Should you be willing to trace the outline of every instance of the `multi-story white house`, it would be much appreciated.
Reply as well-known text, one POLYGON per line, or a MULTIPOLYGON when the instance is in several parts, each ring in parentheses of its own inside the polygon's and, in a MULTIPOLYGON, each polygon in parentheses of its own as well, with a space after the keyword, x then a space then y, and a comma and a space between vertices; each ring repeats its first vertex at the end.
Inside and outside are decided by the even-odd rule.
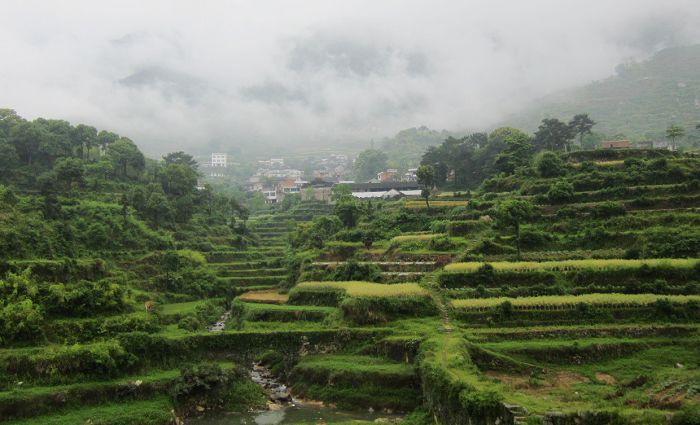
POLYGON ((211 156, 211 167, 227 167, 227 154, 225 153, 212 153, 211 156))

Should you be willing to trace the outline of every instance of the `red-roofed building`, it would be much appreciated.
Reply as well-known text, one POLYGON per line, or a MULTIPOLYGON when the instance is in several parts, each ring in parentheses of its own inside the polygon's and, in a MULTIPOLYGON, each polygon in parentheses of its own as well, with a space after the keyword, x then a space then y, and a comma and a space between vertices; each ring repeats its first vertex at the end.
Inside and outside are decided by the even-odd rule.
POLYGON ((601 148, 606 149, 627 149, 632 147, 631 141, 627 140, 615 140, 613 141, 605 141, 601 142, 601 148))

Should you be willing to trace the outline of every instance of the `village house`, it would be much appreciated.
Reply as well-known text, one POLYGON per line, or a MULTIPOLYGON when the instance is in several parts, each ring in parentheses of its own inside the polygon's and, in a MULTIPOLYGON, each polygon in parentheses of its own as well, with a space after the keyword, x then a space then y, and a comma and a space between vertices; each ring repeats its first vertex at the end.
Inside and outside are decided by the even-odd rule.
POLYGON ((387 170, 379 172, 377 175, 377 181, 381 183, 382 182, 387 182, 394 181, 396 176, 398 172, 398 170, 394 169, 387 169, 387 170))
POLYGON ((632 147, 631 141, 627 140, 614 140, 612 141, 605 141, 601 142, 601 148, 604 149, 627 149, 632 147))

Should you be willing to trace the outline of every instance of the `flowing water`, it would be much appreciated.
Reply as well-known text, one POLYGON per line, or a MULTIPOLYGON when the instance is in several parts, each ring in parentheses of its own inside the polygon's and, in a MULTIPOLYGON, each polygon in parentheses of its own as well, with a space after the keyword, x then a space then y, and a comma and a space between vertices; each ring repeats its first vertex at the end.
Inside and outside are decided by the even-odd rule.
POLYGON ((194 419, 187 420, 187 425, 274 425, 333 423, 361 420, 389 424, 395 422, 400 416, 366 410, 362 411, 349 411, 341 410, 322 405, 321 403, 295 399, 291 397, 286 386, 275 379, 267 368, 254 364, 250 374, 252 380, 263 388, 270 398, 268 410, 251 412, 230 412, 194 419))

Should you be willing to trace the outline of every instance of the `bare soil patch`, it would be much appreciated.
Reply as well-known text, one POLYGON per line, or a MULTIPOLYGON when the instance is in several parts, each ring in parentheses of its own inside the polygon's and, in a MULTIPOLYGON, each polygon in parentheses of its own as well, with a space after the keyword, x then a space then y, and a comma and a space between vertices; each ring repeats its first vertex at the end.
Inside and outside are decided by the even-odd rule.
POLYGON ((281 294, 274 290, 270 290, 266 291, 250 291, 243 294, 239 296, 240 301, 258 303, 283 304, 287 302, 289 297, 287 294, 281 294))

